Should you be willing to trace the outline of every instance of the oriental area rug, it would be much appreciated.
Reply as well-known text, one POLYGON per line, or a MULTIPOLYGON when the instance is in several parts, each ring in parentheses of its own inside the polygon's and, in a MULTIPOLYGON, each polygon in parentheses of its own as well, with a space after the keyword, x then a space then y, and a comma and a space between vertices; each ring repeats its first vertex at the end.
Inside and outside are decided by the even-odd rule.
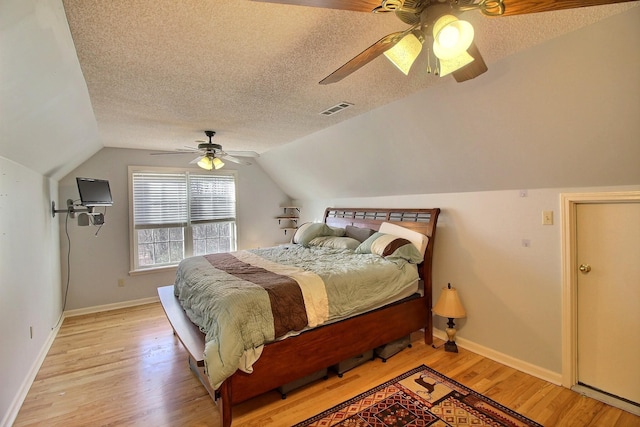
POLYGON ((508 427, 533 426, 541 427, 541 425, 427 367, 422 365, 391 380, 296 425, 295 427, 327 427, 331 426, 350 427, 379 427, 429 426, 438 427, 453 426, 457 427, 504 426, 508 427))

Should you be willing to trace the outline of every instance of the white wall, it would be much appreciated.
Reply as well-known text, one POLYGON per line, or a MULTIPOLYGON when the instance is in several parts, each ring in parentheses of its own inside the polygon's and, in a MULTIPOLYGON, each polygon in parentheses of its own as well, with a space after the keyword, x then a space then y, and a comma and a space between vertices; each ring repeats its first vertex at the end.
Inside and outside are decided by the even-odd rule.
POLYGON ((35 172, 10 160, 0 157, 0 348, 0 426, 11 420, 28 390, 54 334, 53 330, 61 314, 58 225, 52 218, 50 201, 57 193, 57 184, 35 172))
MULTIPOLYGON (((635 186, 614 187, 527 189, 527 197, 521 197, 519 190, 412 195, 362 198, 313 199, 301 201, 303 221, 321 221, 325 207, 382 207, 441 208, 434 249, 433 272, 433 297, 436 302, 441 288, 450 283, 457 288, 468 318, 456 320, 459 339, 465 340, 481 352, 486 349, 489 356, 498 358, 507 363, 516 362, 517 367, 557 383, 561 380, 562 359, 561 322, 561 233, 560 194, 589 191, 640 190, 640 183, 635 186), (554 225, 542 225, 542 211, 554 211, 554 225), (529 240, 529 247, 523 247, 523 240, 529 240)), ((446 321, 436 316, 434 322, 436 328, 444 330, 446 321)))
MULTIPOLYGON (((179 155, 173 156, 151 156, 150 151, 112 148, 104 148, 95 155, 74 170, 60 181, 58 203, 63 204, 66 199, 79 199, 75 178, 79 176, 105 179, 109 180, 114 203, 112 207, 107 208, 104 225, 96 236, 97 226, 79 227, 76 220, 69 220, 68 229, 71 241, 71 275, 66 310, 72 310, 158 296, 156 287, 173 284, 175 276, 175 269, 161 272, 130 275, 129 239, 128 166, 153 166, 192 167, 196 170, 202 170, 189 164, 191 157, 179 155), (124 287, 118 287, 118 279, 124 279, 124 287)), ((289 199, 257 165, 245 166, 227 163, 225 168, 238 170, 237 203, 238 249, 272 245, 287 239, 279 229, 275 216, 281 213, 280 205, 289 203, 289 199)), ((66 281, 67 276, 66 255, 68 246, 65 231, 65 215, 59 215, 62 274, 66 281)))

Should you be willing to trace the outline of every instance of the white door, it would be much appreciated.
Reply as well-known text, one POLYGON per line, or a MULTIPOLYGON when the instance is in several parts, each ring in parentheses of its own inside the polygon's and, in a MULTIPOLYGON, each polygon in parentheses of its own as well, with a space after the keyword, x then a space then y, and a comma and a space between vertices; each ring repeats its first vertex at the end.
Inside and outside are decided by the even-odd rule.
POLYGON ((576 232, 578 273, 577 286, 577 367, 578 383, 636 403, 640 403, 640 211, 640 202, 621 203, 578 203, 576 212, 577 228, 576 232))

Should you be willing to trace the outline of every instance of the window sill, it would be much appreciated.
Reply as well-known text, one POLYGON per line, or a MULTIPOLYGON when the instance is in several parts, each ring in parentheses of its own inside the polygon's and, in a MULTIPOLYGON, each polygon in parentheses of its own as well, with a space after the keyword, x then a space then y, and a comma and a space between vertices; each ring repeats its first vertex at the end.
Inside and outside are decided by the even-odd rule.
POLYGON ((135 276, 149 274, 167 272, 171 271, 175 272, 177 268, 177 265, 171 265, 167 266, 153 267, 141 269, 129 271, 129 276, 135 276))

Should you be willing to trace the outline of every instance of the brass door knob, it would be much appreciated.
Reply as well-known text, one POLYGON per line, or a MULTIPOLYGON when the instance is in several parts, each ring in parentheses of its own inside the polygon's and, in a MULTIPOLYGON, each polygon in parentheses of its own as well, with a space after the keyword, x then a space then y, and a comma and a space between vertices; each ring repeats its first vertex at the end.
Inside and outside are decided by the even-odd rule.
POLYGON ((588 264, 581 264, 579 267, 579 271, 585 274, 589 273, 591 270, 591 266, 588 264))

